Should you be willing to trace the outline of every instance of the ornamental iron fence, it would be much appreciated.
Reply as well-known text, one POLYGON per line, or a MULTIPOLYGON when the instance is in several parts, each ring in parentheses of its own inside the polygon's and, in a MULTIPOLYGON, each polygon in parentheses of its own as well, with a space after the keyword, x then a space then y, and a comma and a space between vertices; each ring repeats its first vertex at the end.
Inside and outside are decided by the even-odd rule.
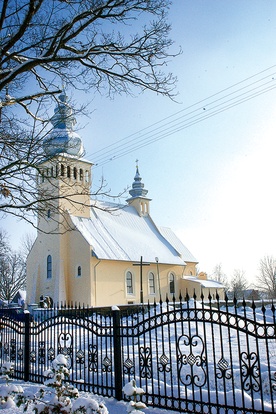
POLYGON ((276 413, 276 340, 275 308, 273 302, 266 306, 262 303, 229 301, 212 300, 204 301, 204 298, 181 298, 177 301, 167 301, 152 304, 117 308, 83 308, 63 305, 48 309, 38 309, 33 311, 33 318, 29 313, 25 313, 25 322, 5 313, 1 315, 0 332, 0 365, 8 359, 14 363, 14 377, 21 380, 42 383, 45 379, 43 372, 51 368, 52 360, 60 353, 67 357, 70 374, 70 380, 77 388, 104 396, 114 397, 119 400, 124 398, 122 391, 123 385, 133 379, 146 393, 140 398, 148 405, 182 412, 215 413, 276 413))

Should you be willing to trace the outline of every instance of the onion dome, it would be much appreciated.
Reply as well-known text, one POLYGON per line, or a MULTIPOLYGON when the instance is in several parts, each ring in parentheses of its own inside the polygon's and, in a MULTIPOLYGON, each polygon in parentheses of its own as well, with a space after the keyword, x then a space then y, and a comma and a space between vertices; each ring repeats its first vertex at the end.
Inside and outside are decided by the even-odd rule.
POLYGON ((133 198, 142 197, 146 197, 146 196, 148 192, 149 191, 144 188, 144 184, 142 183, 142 179, 139 172, 138 165, 136 167, 136 174, 134 178, 134 181, 132 185, 132 189, 130 189, 129 193, 132 197, 133 198))
POLYGON ((73 127, 76 123, 76 119, 73 115, 72 109, 67 102, 67 95, 63 92, 59 97, 57 106, 54 111, 55 112, 51 120, 53 127, 51 131, 46 137, 43 142, 44 150, 47 156, 53 156, 60 153, 64 153, 75 156, 81 156, 83 153, 83 146, 81 138, 77 133, 73 131, 73 127))

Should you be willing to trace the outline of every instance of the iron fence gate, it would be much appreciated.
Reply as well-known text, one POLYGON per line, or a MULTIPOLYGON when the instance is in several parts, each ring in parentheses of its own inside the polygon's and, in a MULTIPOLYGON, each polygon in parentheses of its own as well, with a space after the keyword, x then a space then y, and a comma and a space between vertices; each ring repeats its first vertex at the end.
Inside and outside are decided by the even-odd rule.
POLYGON ((35 311, 35 321, 31 322, 27 313, 25 322, 20 322, 3 315, 1 320, 0 363, 9 358, 15 364, 15 377, 34 382, 43 382, 45 370, 50 369, 53 360, 59 352, 67 356, 70 373, 70 381, 80 389, 119 399, 123 398, 122 389, 124 384, 135 378, 139 387, 146 391, 142 399, 146 404, 162 408, 186 412, 215 413, 267 413, 276 411, 276 354, 275 309, 274 305, 256 307, 253 301, 249 307, 246 302, 230 304, 226 297, 226 302, 205 302, 203 297, 198 301, 194 298, 170 302, 166 301, 148 305, 115 309, 57 308, 35 311))

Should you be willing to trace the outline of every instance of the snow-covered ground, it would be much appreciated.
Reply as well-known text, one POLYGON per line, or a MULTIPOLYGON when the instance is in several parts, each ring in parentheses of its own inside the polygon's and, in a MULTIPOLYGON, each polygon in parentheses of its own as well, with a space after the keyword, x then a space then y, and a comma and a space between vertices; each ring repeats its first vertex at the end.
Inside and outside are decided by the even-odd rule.
MULTIPOLYGON (((238 329, 231 330, 232 325, 235 329, 237 322, 235 317, 224 318, 227 322, 223 328, 218 325, 208 327, 190 320, 179 322, 179 337, 184 335, 183 324, 188 324, 185 331, 198 340, 198 344, 201 345, 200 338, 203 338, 206 355, 213 356, 213 346, 218 360, 221 355, 221 363, 226 363, 227 359, 231 361, 232 367, 228 367, 222 374, 230 381, 220 382, 222 376, 217 375, 215 363, 208 359, 208 372, 199 367, 200 373, 207 374, 208 390, 203 387, 192 387, 193 394, 189 385, 185 388, 183 384, 176 384, 172 379, 170 384, 165 381, 168 377, 164 376, 164 387, 159 386, 159 396, 164 392, 168 395, 174 387, 183 387, 182 397, 186 396, 191 401, 218 403, 222 406, 235 404, 263 412, 273 411, 273 405, 275 400, 276 386, 272 380, 272 389, 270 374, 276 376, 275 316, 275 309, 268 305, 265 310, 260 307, 253 312, 251 308, 227 309, 234 317, 237 313, 241 318, 237 320, 240 327, 246 330, 238 335, 238 329), (253 332, 256 322, 260 324, 258 330, 262 337, 264 318, 267 325, 267 331, 270 336, 266 341, 248 338, 246 343, 247 332, 253 332), (239 356, 244 357, 243 370, 248 370, 248 374, 244 375, 242 387, 239 356), (255 366, 252 357, 256 357, 258 371, 251 371, 255 366), (252 384, 257 388, 260 384, 263 391, 253 390, 252 384), (255 382, 250 385, 247 389, 247 384, 249 380, 255 382), (232 361, 230 357, 229 343, 232 354, 232 361), (243 317, 249 318, 245 324, 243 317), (224 342, 223 353, 220 346, 224 342), (250 356, 252 362, 247 362, 250 356), (241 354, 241 350, 248 352, 241 354), (227 377, 228 373, 232 376, 227 377)), ((166 354, 168 346, 172 348, 174 342, 174 335, 178 334, 177 326, 172 325, 172 329, 164 330, 156 329, 157 338, 153 341, 153 332, 150 338, 157 348, 161 346, 161 351, 166 354)), ((93 395, 96 400, 104 403, 110 414, 127 414, 127 403, 110 398, 93 395)), ((23 389, 34 394, 42 385, 15 381, 14 384, 20 384, 23 389)), ((145 410, 147 414, 177 413, 172 411, 150 407, 145 410)), ((22 412, 22 409, 10 408, 1 411, 8 414, 22 412)), ((139 354, 136 338, 133 347, 134 356, 139 354)), ((157 361, 153 359, 152 365, 154 379, 157 361)), ((82 331, 75 332, 75 337, 83 338, 82 331)), ((93 396, 92 394, 81 392, 80 396, 93 396)), ((125 326, 131 325, 131 317, 125 326)), ((165 305, 164 312, 170 309, 165 305)), ((32 413, 31 407, 26 413, 32 413)), ((195 307, 200 310, 200 303, 195 307)), ((158 310, 150 310, 155 314, 158 310)), ((188 353, 185 348, 183 355, 188 353)), ((186 372, 190 365, 185 366, 186 372)), ((142 379, 140 386, 144 387, 142 379)), ((221 307, 220 312, 226 311, 221 307)), ((143 313, 141 319, 146 318, 143 313)), ((185 347, 185 340, 181 346, 185 347)), ((153 380, 152 386, 156 386, 153 380)), ((147 338, 148 333, 143 336, 147 338)))
MULTIPOLYGON (((123 401, 118 401, 113 398, 107 398, 89 393, 84 392, 80 392, 80 396, 92 396, 95 400, 99 402, 103 402, 107 408, 110 414, 127 414, 127 407, 128 403, 123 401)), ((25 383, 20 381, 14 380, 13 384, 19 385, 25 390, 32 394, 36 393, 41 387, 41 384, 25 383)), ((145 409, 145 414, 176 414, 176 412, 162 409, 154 408, 150 407, 145 409)), ((1 414, 11 414, 22 413, 22 408, 9 408, 1 409, 1 414)), ((30 406, 26 412, 27 413, 33 413, 33 412, 30 406)))

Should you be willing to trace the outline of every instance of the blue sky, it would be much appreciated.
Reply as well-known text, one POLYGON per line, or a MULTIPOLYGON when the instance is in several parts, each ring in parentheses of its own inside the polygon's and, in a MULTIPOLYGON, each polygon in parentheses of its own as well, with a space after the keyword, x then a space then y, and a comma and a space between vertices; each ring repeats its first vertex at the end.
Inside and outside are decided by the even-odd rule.
MULTIPOLYGON (((94 169, 94 183, 98 183, 102 174, 114 195, 132 184, 135 171, 135 159, 139 160, 140 172, 151 199, 151 215, 158 225, 171 227, 199 260, 199 269, 211 275, 215 266, 220 263, 225 273, 231 277, 235 268, 243 270, 250 283, 258 272, 258 263, 263 256, 275 254, 276 222, 275 218, 276 90, 272 90, 174 133, 169 136, 94 169)), ((177 117, 170 117, 182 110, 179 116, 183 116, 191 110, 184 110, 197 102, 204 101, 193 107, 197 116, 211 114, 211 102, 243 87, 240 93, 250 90, 249 84, 255 82, 255 86, 259 86, 258 81, 264 76, 270 87, 276 87, 276 27, 276 2, 263 0, 200 0, 174 0, 169 14, 176 51, 180 45, 183 53, 171 61, 168 67, 178 78, 176 102, 149 92, 141 94, 134 90, 135 96, 118 96, 113 100, 90 92, 86 94, 73 94, 76 101, 90 102, 91 117, 79 119, 78 124, 88 158, 92 161, 96 151, 138 132, 132 137, 138 142, 143 136, 143 129, 168 117, 164 125, 177 117), (250 77, 253 78, 234 87, 230 87, 250 77), (212 99, 208 97, 229 88, 212 99)), ((28 227, 7 219, 0 224, 12 235, 11 240, 16 248, 22 235, 32 230, 28 227)))

